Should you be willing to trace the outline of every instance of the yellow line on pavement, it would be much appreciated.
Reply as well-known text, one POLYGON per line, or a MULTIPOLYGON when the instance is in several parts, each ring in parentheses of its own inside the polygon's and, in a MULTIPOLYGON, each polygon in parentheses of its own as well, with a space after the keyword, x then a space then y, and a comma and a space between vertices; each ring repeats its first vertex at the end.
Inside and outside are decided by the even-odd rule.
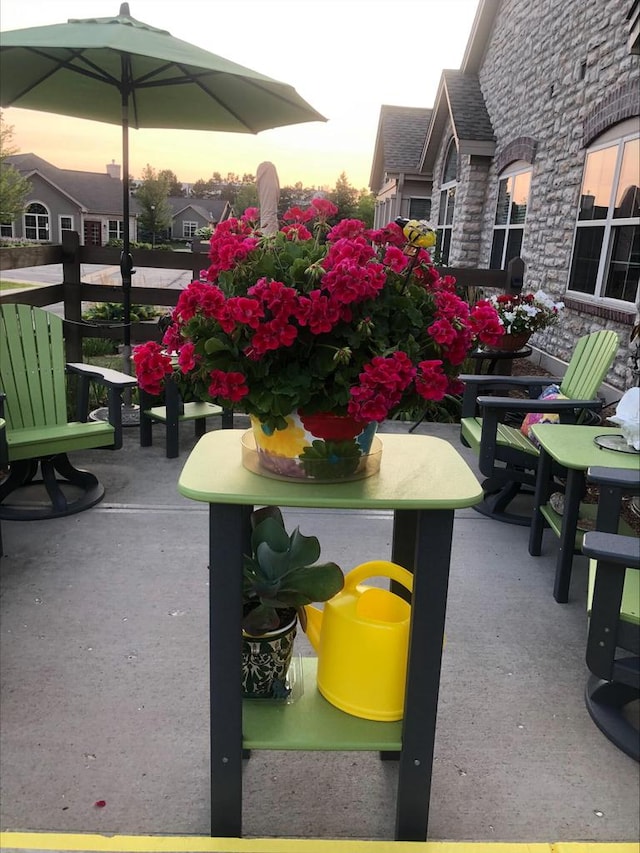
POLYGON ((436 841, 416 842, 370 841, 339 839, 331 840, 287 839, 215 838, 195 836, 113 836, 80 834, 0 832, 0 852, 5 853, 103 853, 334 853, 339 849, 340 853, 640 853, 640 845, 633 843, 558 842, 553 844, 517 842, 452 842, 436 841))

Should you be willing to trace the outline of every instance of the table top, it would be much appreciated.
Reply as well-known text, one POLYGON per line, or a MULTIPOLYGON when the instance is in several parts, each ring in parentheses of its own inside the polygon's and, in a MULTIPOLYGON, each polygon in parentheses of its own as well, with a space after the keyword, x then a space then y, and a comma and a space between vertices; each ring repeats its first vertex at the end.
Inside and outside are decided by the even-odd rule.
POLYGON ((327 508, 375 509, 453 509, 473 506, 482 499, 482 490, 477 478, 459 453, 445 440, 431 436, 378 433, 383 448, 379 472, 366 478, 347 482, 323 483, 283 481, 253 473, 242 465, 241 440, 244 430, 217 430, 204 434, 187 459, 178 482, 179 492, 190 499, 210 503, 327 508))
POLYGON ((609 435, 622 435, 621 429, 599 426, 579 426, 568 424, 554 424, 548 423, 533 426, 532 431, 542 447, 563 467, 579 470, 585 470, 596 465, 634 470, 640 466, 640 454, 623 452, 602 448, 593 442, 596 436, 609 435))

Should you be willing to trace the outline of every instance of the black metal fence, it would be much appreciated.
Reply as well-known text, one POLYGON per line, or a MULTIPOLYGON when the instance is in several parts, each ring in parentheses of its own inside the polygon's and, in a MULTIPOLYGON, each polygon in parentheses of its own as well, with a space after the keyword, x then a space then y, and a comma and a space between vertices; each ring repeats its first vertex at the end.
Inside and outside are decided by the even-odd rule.
MULTIPOLYGON (((122 340, 122 328, 114 324, 100 326, 82 319, 82 303, 123 303, 123 291, 120 285, 94 284, 81 281, 81 264, 120 266, 120 249, 81 245, 77 232, 65 232, 61 245, 0 248, 0 271, 58 264, 62 264, 63 280, 59 283, 0 296, 0 303, 19 303, 45 307, 61 302, 64 306, 66 353, 68 361, 82 361, 82 338, 97 337, 122 340)), ((504 271, 474 268, 440 268, 440 273, 454 276, 459 287, 464 289, 483 288, 499 289, 508 292, 519 292, 523 287, 524 265, 520 258, 515 258, 504 271)), ((208 244, 194 241, 191 252, 136 249, 134 255, 134 269, 156 269, 186 271, 195 279, 199 277, 201 269, 207 265, 208 244)), ((131 286, 131 304, 167 306, 168 311, 176 305, 181 290, 174 288, 143 287, 131 286)), ((157 322, 131 323, 131 341, 161 340, 161 333, 157 322)))

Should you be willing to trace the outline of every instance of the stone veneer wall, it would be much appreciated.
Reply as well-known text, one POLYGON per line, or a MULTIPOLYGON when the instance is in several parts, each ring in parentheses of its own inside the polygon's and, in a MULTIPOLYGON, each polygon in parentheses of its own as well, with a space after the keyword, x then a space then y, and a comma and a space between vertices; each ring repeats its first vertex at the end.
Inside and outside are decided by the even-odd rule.
MULTIPOLYGON (((537 4, 513 0, 502 1, 479 75, 481 86, 497 141, 494 160, 463 155, 458 158, 458 182, 450 264, 465 266, 489 266, 499 173, 514 160, 533 162, 533 176, 522 254, 526 266, 525 287, 529 291, 542 287, 556 299, 565 300, 586 147, 603 131, 624 118, 638 114, 639 59, 629 53, 626 15, 630 4, 621 0, 606 0, 599 4, 575 0, 538 0, 537 4)), ((628 347, 634 313, 609 309, 592 301, 566 299, 569 309, 560 325, 537 334, 532 343, 568 362, 577 338, 601 328, 615 328, 621 336, 621 350, 607 381, 622 390, 637 382, 637 363, 628 347)), ((440 178, 444 155, 453 130, 450 126, 444 131, 434 169, 433 220, 437 217, 440 178)))
MULTIPOLYGON (((536 4, 512 0, 503 0, 479 75, 485 101, 499 145, 488 176, 480 252, 481 263, 488 264, 497 191, 498 163, 502 169, 508 165, 502 152, 518 138, 527 137, 536 144, 532 184, 522 255, 526 266, 525 286, 529 291, 542 287, 557 299, 564 299, 569 275, 574 231, 586 148, 598 134, 622 119, 638 113, 639 60, 629 53, 626 16, 631 4, 620 0, 605 0, 601 3, 586 3, 582 0, 540 0, 536 4)), ((633 366, 627 346, 634 315, 571 299, 562 324, 537 335, 532 342, 568 361, 577 338, 599 328, 614 328, 620 332, 622 348, 607 381, 621 389, 633 384, 633 366)))

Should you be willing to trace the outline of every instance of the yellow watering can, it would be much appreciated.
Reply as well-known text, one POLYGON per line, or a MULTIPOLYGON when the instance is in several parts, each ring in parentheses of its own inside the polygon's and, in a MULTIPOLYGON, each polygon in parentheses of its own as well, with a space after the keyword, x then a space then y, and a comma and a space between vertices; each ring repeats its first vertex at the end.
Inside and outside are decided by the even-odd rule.
POLYGON ((346 575, 343 590, 325 603, 323 611, 313 606, 305 607, 307 618, 306 632, 318 655, 317 681, 320 692, 329 702, 345 712, 361 718, 380 721, 393 721, 403 718, 410 618, 410 606, 404 599, 388 590, 360 584, 364 579, 375 577, 388 577, 412 592, 413 578, 409 571, 393 563, 381 560, 363 563, 346 575))

